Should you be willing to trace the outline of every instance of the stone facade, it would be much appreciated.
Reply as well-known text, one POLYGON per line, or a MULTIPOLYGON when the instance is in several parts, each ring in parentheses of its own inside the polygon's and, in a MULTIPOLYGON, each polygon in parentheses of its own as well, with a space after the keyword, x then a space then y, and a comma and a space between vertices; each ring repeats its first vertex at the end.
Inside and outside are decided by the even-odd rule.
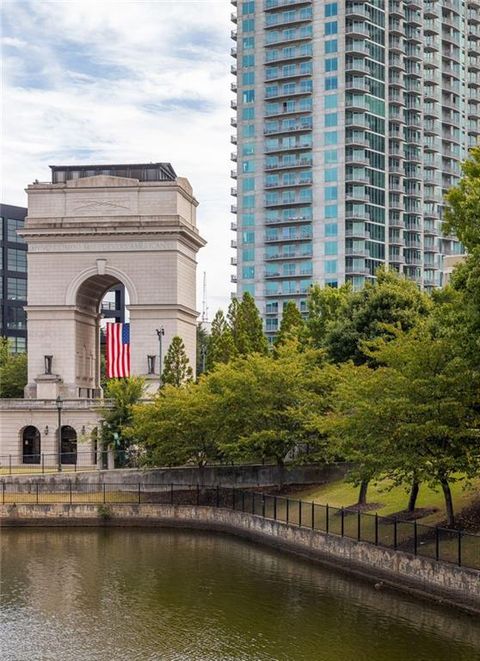
POLYGON ((62 425, 70 425, 75 431, 77 439, 99 424, 98 400, 102 395, 100 381, 100 306, 105 293, 115 285, 124 284, 127 294, 130 329, 131 375, 145 377, 150 392, 157 389, 161 370, 157 329, 163 328, 162 348, 164 355, 174 335, 182 336, 193 369, 196 362, 196 252, 205 244, 196 227, 196 208, 198 204, 188 180, 176 176, 170 165, 171 179, 144 181, 137 178, 112 175, 117 166, 108 166, 107 174, 82 175, 57 183, 35 183, 28 186, 28 214, 21 234, 28 245, 28 303, 26 308, 28 331, 28 384, 25 391, 26 400, 3 401, 0 406, 0 455, 21 454, 23 429, 30 424, 39 429, 41 453, 54 452, 57 414, 55 400, 59 395, 64 401, 62 425), (155 356, 154 370, 148 362, 148 356, 155 356))

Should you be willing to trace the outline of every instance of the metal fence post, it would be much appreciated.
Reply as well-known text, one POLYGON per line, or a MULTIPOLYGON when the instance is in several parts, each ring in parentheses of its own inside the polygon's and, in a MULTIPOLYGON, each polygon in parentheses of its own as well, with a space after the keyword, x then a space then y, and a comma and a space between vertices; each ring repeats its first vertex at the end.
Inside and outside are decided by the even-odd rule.
POLYGON ((462 533, 460 529, 458 532, 458 566, 462 566, 462 533))
POLYGON ((36 486, 36 503, 38 506, 39 502, 39 486, 37 481, 36 486))
POLYGON ((312 500, 311 507, 311 525, 312 529, 314 529, 315 517, 315 504, 312 500))
POLYGON ((234 510, 236 509, 235 498, 235 487, 232 487, 232 509, 234 510))
POLYGON ((104 505, 106 501, 106 494, 105 483, 103 483, 103 501, 104 505))
POLYGON ((414 554, 416 557, 417 553, 418 542, 417 533, 417 523, 415 519, 414 524, 414 554))
POLYGON ((274 500, 273 505, 273 509, 274 519, 276 522, 277 518, 277 496, 273 496, 274 500))
POLYGON ((344 517, 345 513, 344 508, 343 506, 341 509, 341 535, 343 538, 344 534, 344 517))
POLYGON ((378 515, 379 514, 375 513, 375 545, 378 546, 378 515))
POLYGON ((200 486, 197 482, 196 495, 196 505, 199 506, 200 502, 200 486))
POLYGON ((242 489, 241 495, 242 493, 242 512, 246 511, 245 510, 245 493, 242 489))
POLYGON ((325 531, 328 535, 329 531, 329 506, 330 505, 326 504, 326 524, 325 531))
POLYGON ((288 525, 289 521, 289 500, 287 496, 286 503, 286 522, 288 525))
POLYGON ((298 523, 299 527, 301 527, 302 517, 302 502, 300 499, 298 502, 299 506, 298 519, 298 523))
POLYGON ((170 488, 170 502, 172 506, 174 503, 174 487, 173 483, 171 483, 170 488))
POLYGON ((394 517, 394 550, 398 549, 397 548, 397 517, 394 517))
POLYGON ((219 487, 217 483, 216 488, 216 507, 219 508, 220 501, 219 496, 219 487))
POLYGON ((359 542, 361 539, 361 513, 360 509, 358 509, 357 516, 357 538, 359 542))
POLYGON ((437 525, 435 528, 435 557, 438 562, 439 559, 439 529, 437 525))
POLYGON ((252 492, 252 514, 255 514, 255 492, 252 492))
POLYGON ((41 456, 41 463, 42 469, 42 473, 43 475, 45 471, 44 470, 45 466, 44 465, 44 453, 42 453, 41 456))
POLYGON ((2 504, 5 504, 5 485, 6 487, 5 482, 2 482, 2 504))
POLYGON ((12 466, 11 455, 9 455, 9 473, 11 476, 12 472, 12 466))
POLYGON ((78 457, 77 453, 75 453, 74 470, 75 473, 77 470, 77 465, 78 457))
POLYGON ((138 486, 138 504, 142 503, 141 502, 141 484, 139 481, 138 486))
POLYGON ((69 494, 70 506, 72 503, 72 484, 70 479, 69 481, 69 494))
POLYGON ((265 496, 266 495, 262 494, 262 517, 265 518, 266 513, 265 496))

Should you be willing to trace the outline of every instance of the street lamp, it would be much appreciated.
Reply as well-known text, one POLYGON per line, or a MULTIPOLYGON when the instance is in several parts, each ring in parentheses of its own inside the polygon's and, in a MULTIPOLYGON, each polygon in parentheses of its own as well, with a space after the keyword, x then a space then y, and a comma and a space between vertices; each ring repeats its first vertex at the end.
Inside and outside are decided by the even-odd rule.
POLYGON ((163 325, 160 329, 156 329, 156 331, 159 341, 159 384, 161 387, 162 383, 162 338, 165 333, 163 325))
POLYGON ((58 470, 60 473, 62 469, 61 467, 62 463, 61 462, 61 432, 62 424, 61 415, 63 407, 64 401, 59 394, 56 399, 56 404, 58 415, 58 436, 57 443, 58 441, 57 450, 57 454, 58 470))

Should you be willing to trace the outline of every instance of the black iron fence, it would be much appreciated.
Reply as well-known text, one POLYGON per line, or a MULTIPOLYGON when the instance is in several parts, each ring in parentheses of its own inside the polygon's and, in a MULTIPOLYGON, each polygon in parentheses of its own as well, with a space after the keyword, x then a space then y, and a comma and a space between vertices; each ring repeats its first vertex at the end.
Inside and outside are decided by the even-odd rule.
POLYGON ((37 473, 42 474, 56 472, 64 472, 86 470, 106 469, 108 465, 108 451, 99 451, 83 450, 81 451, 54 453, 26 453, 19 455, 12 454, 4 455, 0 455, 0 475, 29 474, 33 474, 37 473))
POLYGON ((173 484, 165 486, 142 484, 130 484, 78 483, 72 480, 66 480, 54 485, 41 482, 34 482, 19 484, 2 482, 0 496, 2 504, 92 504, 110 506, 125 504, 157 503, 161 504, 226 508, 295 526, 349 538, 392 550, 400 550, 412 554, 480 570, 480 536, 464 531, 426 525, 392 516, 380 516, 351 509, 334 507, 287 497, 234 488, 195 485, 189 486, 173 484))

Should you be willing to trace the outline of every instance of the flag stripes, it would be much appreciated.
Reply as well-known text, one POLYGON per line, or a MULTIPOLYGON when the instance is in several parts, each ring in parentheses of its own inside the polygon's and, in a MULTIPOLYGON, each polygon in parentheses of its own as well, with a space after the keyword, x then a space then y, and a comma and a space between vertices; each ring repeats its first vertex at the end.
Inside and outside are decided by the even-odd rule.
POLYGON ((129 324, 115 323, 106 323, 106 374, 107 378, 122 378, 130 376, 130 331, 129 324))

